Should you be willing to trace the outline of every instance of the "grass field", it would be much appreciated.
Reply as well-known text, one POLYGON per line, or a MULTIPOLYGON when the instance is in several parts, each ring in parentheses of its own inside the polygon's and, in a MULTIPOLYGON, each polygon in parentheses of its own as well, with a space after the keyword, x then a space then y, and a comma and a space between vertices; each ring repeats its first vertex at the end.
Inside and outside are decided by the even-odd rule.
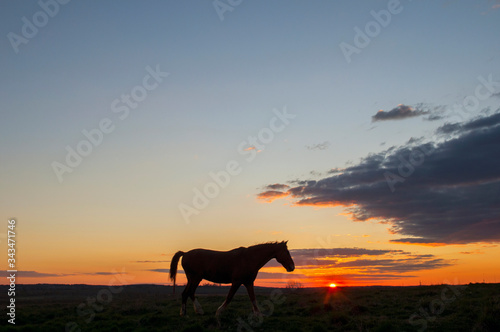
MULTIPOLYGON (((223 301, 228 287, 201 286, 196 294, 206 314, 196 316, 190 299, 188 303, 188 317, 179 317, 182 286, 177 286, 177 292, 173 296, 171 287, 150 285, 138 285, 119 287, 76 285, 18 285, 16 291, 16 309, 15 326, 8 324, 5 306, 6 300, 2 300, 3 316, 0 326, 0 331, 209 331, 229 330, 234 331, 459 331, 500 331, 500 284, 471 284, 461 286, 445 285, 406 287, 350 287, 331 289, 308 288, 288 289, 258 288, 256 292, 263 317, 252 315, 251 305, 243 287, 239 291, 230 305, 222 316, 220 330, 214 315, 216 310, 223 301)), ((8 289, 3 285, 0 292, 5 295, 8 289)))

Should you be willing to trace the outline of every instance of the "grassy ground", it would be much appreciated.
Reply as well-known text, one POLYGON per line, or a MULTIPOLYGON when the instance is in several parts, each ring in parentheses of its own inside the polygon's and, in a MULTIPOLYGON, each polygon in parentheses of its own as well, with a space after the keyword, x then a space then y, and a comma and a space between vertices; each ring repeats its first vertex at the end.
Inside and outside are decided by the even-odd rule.
MULTIPOLYGON (((222 316, 220 330, 214 316, 216 309, 224 300, 227 287, 200 287, 198 298, 206 314, 201 316, 194 313, 192 302, 188 300, 188 317, 179 317, 182 287, 178 287, 177 294, 173 295, 170 287, 143 285, 110 288, 106 286, 62 285, 18 285, 16 292, 16 326, 7 323, 5 300, 2 300, 3 315, 0 324, 0 331, 207 331, 229 330, 234 331, 458 331, 500 331, 500 284, 472 284, 465 286, 449 286, 445 285, 410 287, 350 287, 334 289, 279 289, 263 288, 257 290, 257 298, 264 316, 253 316, 250 301, 242 288, 222 316)), ((2 285, 0 292, 5 295, 8 289, 2 285)))

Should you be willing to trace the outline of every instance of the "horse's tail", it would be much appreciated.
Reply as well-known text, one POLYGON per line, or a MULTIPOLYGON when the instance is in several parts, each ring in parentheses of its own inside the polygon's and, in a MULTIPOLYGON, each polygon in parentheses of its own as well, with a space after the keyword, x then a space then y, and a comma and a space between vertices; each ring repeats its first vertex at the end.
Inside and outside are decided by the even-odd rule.
POLYGON ((169 273, 170 271, 170 278, 173 282, 173 292, 175 295, 175 286, 177 270, 178 262, 181 256, 183 256, 185 253, 182 251, 178 251, 173 257, 171 261, 170 268, 169 273))

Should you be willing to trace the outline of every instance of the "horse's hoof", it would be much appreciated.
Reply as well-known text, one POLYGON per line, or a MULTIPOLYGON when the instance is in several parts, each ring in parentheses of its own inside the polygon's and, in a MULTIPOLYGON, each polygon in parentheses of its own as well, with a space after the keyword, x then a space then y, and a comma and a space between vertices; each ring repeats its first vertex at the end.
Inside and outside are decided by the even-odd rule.
POLYGON ((194 309, 197 314, 202 315, 204 314, 204 312, 200 304, 197 299, 195 299, 194 304, 194 309))

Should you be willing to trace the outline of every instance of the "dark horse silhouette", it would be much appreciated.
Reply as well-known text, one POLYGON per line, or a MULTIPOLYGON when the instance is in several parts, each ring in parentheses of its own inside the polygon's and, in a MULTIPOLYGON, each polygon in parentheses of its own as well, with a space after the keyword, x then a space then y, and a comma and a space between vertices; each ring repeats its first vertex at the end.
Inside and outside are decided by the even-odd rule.
POLYGON ((170 267, 170 279, 173 281, 175 293, 175 284, 178 262, 181 256, 183 256, 182 265, 186 275, 188 282, 182 294, 181 316, 186 314, 186 306, 187 298, 190 297, 193 302, 196 313, 203 314, 203 310, 194 295, 197 287, 203 278, 214 283, 230 283, 232 284, 226 299, 222 305, 217 309, 216 315, 218 318, 220 314, 231 301, 235 293, 242 284, 246 287, 249 296, 252 303, 254 314, 260 314, 255 297, 254 288, 254 282, 260 269, 269 261, 274 258, 289 272, 293 271, 295 266, 291 256, 287 248, 287 241, 254 245, 247 248, 243 247, 238 248, 228 251, 217 251, 202 249, 196 249, 186 252, 179 251, 173 256, 170 267))

